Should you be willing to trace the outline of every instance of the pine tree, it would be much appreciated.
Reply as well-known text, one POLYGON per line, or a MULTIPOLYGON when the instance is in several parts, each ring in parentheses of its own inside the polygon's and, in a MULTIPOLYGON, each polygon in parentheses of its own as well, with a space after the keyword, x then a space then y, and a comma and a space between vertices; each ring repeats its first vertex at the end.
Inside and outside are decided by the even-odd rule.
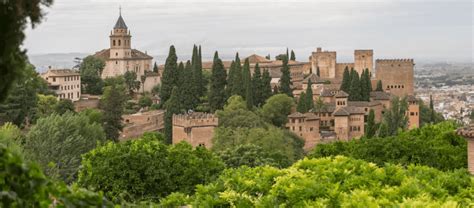
POLYGON ((318 66, 317 69, 316 73, 319 78, 320 76, 320 68, 318 66))
POLYGON ((375 91, 383 92, 383 89, 382 82, 383 81, 379 80, 377 82, 376 90, 375 91))
POLYGON ((367 138, 371 138, 375 135, 376 131, 375 116, 374 110, 372 108, 369 112, 366 128, 366 136, 367 138))
POLYGON ((288 64, 288 57, 283 57, 283 65, 281 69, 281 73, 282 73, 280 80, 280 84, 279 91, 282 93, 286 94, 291 97, 293 97, 293 93, 291 87, 292 83, 291 82, 290 72, 288 64))
POLYGON ((268 98, 272 96, 271 77, 269 72, 266 68, 263 72, 261 81, 262 83, 262 88, 261 101, 262 106, 268 98))
POLYGON ((224 68, 224 66, 221 60, 218 56, 218 52, 216 50, 214 57, 212 69, 210 88, 209 99, 209 103, 211 110, 211 112, 215 112, 217 110, 222 109, 225 103, 226 99, 225 89, 226 83, 226 72, 224 68))
POLYGON ((156 61, 155 63, 154 61, 153 72, 158 73, 158 67, 156 61))
POLYGON ((307 96, 306 96, 305 92, 302 92, 299 97, 297 105, 296 110, 301 113, 305 113, 308 112, 307 100, 307 96))
POLYGON ((264 100, 262 99, 263 91, 264 83, 263 83, 261 71, 258 63, 256 63, 253 76, 252 78, 253 98, 253 103, 255 106, 259 106, 263 105, 264 100))
POLYGON ((352 101, 360 101, 362 100, 361 93, 361 87, 358 73, 354 70, 352 70, 351 80, 351 84, 349 92, 349 100, 352 101))
POLYGON ((161 103, 166 103, 166 102, 169 98, 171 96, 171 92, 174 86, 176 86, 178 81, 178 73, 177 68, 178 68, 176 52, 174 45, 170 46, 169 54, 166 60, 164 69, 161 81, 161 88, 160 93, 161 103))
POLYGON ((306 96, 305 100, 307 111, 308 111, 314 108, 313 93, 312 88, 312 84, 311 80, 308 80, 308 85, 306 91, 306 96))
MULTIPOLYGON (((193 73, 193 67, 190 61, 188 60, 185 67, 184 67, 181 80, 182 80, 181 89, 179 89, 179 95, 182 105, 185 110, 193 109, 197 106, 198 102, 198 98, 196 93, 195 95, 195 89, 193 81, 194 80, 193 73)), ((181 63, 180 66, 181 68, 181 63)))
POLYGON ((239 95, 243 97, 244 97, 244 93, 245 93, 243 89, 242 74, 242 70, 240 58, 238 53, 236 53, 235 63, 234 67, 235 74, 232 85, 232 95, 239 95))
POLYGON ((293 50, 291 50, 291 55, 290 60, 295 61, 296 59, 295 54, 293 50))
POLYGON ((172 142, 172 120, 173 114, 179 114, 181 111, 181 107, 179 99, 178 90, 175 86, 172 90, 171 96, 165 104, 164 106, 166 111, 165 110, 164 123, 164 132, 167 144, 171 144, 172 142))
POLYGON ((350 82, 351 78, 350 77, 351 75, 347 66, 346 66, 344 70, 343 77, 340 89, 341 90, 348 93, 349 92, 351 83, 350 82))

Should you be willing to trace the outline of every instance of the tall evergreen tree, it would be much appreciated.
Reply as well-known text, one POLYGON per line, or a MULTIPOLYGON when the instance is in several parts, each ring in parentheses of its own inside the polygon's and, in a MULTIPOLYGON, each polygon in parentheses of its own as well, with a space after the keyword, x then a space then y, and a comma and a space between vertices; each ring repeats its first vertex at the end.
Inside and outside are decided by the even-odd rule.
POLYGON ((177 68, 178 68, 176 52, 174 45, 170 46, 169 54, 166 60, 164 69, 161 81, 161 85, 160 94, 161 103, 166 103, 166 102, 169 98, 171 95, 172 88, 176 86, 179 78, 177 68))
POLYGON ((283 61, 282 59, 283 65, 281 69, 281 74, 279 91, 291 97, 293 97, 293 93, 291 87, 292 84, 291 79, 290 72, 288 64, 288 57, 283 57, 283 61))
POLYGON ((306 93, 304 92, 303 91, 300 95, 299 99, 298 100, 297 106, 296 108, 297 112, 304 113, 308 112, 307 99, 306 93))
POLYGON ((251 109, 253 105, 253 93, 251 76, 250 71, 250 64, 248 59, 245 59, 242 74, 243 83, 245 94, 244 98, 246 101, 248 109, 251 109))
POLYGON ((360 101, 362 100, 361 93, 361 87, 358 73, 354 70, 352 70, 351 75, 351 85, 349 91, 349 98, 347 98, 351 101, 360 101))
POLYGON ((235 62, 234 59, 231 63, 228 73, 227 77, 226 94, 227 98, 230 98, 233 94, 232 95, 233 91, 232 91, 234 84, 235 77, 236 75, 235 62))
POLYGON ((430 95, 430 104, 429 102, 430 108, 430 123, 434 124, 433 123, 435 122, 435 113, 433 99, 432 100, 432 95, 430 95))
POLYGON ((376 90, 374 91, 378 91, 383 92, 383 89, 382 82, 383 81, 379 80, 377 82, 376 90))
POLYGON ((370 109, 367 122, 366 128, 365 133, 366 131, 366 136, 367 138, 371 138, 375 135, 377 128, 376 130, 375 118, 375 114, 373 109, 370 109))
POLYGON ((295 54, 293 50, 291 50, 291 55, 290 60, 295 61, 296 59, 295 54))
POLYGON ((277 85, 276 84, 273 88, 273 95, 279 94, 280 92, 280 91, 277 85))
POLYGON ((366 75, 366 77, 367 83, 366 81, 367 87, 367 88, 369 96, 370 98, 370 92, 374 91, 373 90, 371 80, 371 71, 370 73, 368 68, 365 69, 366 73, 365 71, 366 75))
POLYGON ((158 67, 156 61, 155 63, 154 61, 153 72, 158 73, 158 67))
POLYGON ((349 93, 351 82, 350 84, 351 77, 350 77, 351 75, 347 66, 346 66, 343 73, 343 77, 340 89, 341 90, 347 93, 349 93))
POLYGON ((361 101, 369 101, 370 95, 367 88, 367 79, 366 72, 367 71, 363 70, 361 75, 360 78, 360 87, 361 91, 360 92, 361 97, 361 101))
POLYGON ((243 97, 244 97, 244 91, 242 77, 242 68, 240 59, 238 53, 236 53, 234 69, 235 73, 234 76, 235 74, 232 84, 232 95, 239 95, 243 97))
POLYGON ((164 132, 167 144, 171 144, 172 142, 172 120, 173 114, 179 114, 181 111, 181 106, 179 98, 178 90, 177 86, 173 87, 172 92, 170 97, 164 105, 166 112, 165 110, 164 123, 164 132))
POLYGON ((313 93, 312 88, 312 84, 311 80, 308 80, 308 85, 306 91, 306 96, 305 100, 307 111, 308 111, 314 108, 313 93))
POLYGON ((264 103, 268 98, 272 96, 271 77, 269 72, 266 68, 263 72, 262 77, 262 95, 261 101, 263 106, 264 103))
POLYGON ((115 85, 112 85, 105 88, 104 93, 101 100, 101 108, 103 111, 103 127, 106 134, 107 138, 117 142, 120 135, 120 131, 123 129, 122 122, 122 117, 125 99, 125 92, 115 85))
POLYGON ((199 45, 197 58, 196 63, 195 71, 194 75, 196 78, 195 77, 195 82, 197 82, 198 96, 203 96, 205 95, 207 91, 206 86, 204 86, 204 80, 202 70, 202 57, 201 46, 199 45))
POLYGON ((224 68, 224 66, 221 60, 218 55, 218 53, 216 50, 214 57, 212 69, 210 88, 209 98, 209 102, 211 110, 211 112, 215 112, 217 110, 222 109, 225 103, 226 99, 225 87, 226 83, 226 72, 224 68))
MULTIPOLYGON (((185 67, 184 67, 181 80, 182 80, 181 89, 179 89, 179 95, 182 105, 185 110, 193 109, 197 106, 198 102, 198 98, 196 93, 195 95, 195 89, 193 81, 193 67, 190 61, 188 60, 185 67)), ((180 63, 180 67, 181 69, 181 65, 180 63)))
POLYGON ((253 98, 253 103, 255 106, 259 106, 263 105, 264 99, 262 98, 264 85, 260 68, 258 63, 256 63, 253 76, 252 78, 253 98))
POLYGON ((290 57, 289 51, 287 46, 286 51, 286 58, 289 59, 290 57))

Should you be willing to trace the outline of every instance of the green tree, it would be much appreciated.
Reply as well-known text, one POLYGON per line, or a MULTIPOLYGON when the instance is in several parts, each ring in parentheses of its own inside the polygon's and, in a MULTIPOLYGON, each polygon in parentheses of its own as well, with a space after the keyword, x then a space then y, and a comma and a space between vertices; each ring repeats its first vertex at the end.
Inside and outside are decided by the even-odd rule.
POLYGON ((193 193, 197 184, 206 184, 214 180, 224 168, 224 163, 216 156, 211 152, 202 147, 194 148, 190 145, 184 142, 174 145, 167 146, 157 140, 156 139, 137 139, 121 143, 109 143, 94 150, 88 153, 83 156, 82 165, 79 175, 78 185, 92 190, 103 191, 109 199, 115 199, 121 196, 123 200, 131 202, 137 202, 146 200, 157 202, 162 198, 174 192, 180 192, 188 194, 193 193))
POLYGON ((179 89, 180 93, 180 97, 182 105, 183 108, 187 110, 192 109, 193 109, 197 106, 199 97, 198 99, 197 95, 199 95, 195 93, 195 87, 197 87, 193 85, 193 67, 190 61, 187 61, 186 65, 184 69, 184 73, 181 75, 182 79, 181 89, 179 89))
POLYGON ((244 93, 242 72, 241 62, 238 53, 236 53, 234 68, 234 69, 231 94, 229 95, 239 95, 243 97, 245 96, 244 93))
POLYGON ((244 144, 240 145, 237 145, 224 150, 218 153, 219 157, 223 160, 227 167, 232 168, 237 168, 244 165, 250 167, 265 166, 267 165, 277 167, 279 166, 277 162, 272 156, 273 153, 271 151, 267 151, 263 148, 254 144, 244 144))
POLYGON ((307 99, 306 93, 304 92, 303 91, 300 95, 297 105, 296 110, 301 113, 305 113, 308 112, 307 99))
POLYGON ((264 102, 264 100, 262 96, 263 94, 264 83, 263 83, 261 71, 258 63, 256 63, 253 76, 252 75, 252 79, 253 99, 253 105, 258 107, 262 105, 264 102))
POLYGON ((101 111, 97 109, 93 109, 89 108, 79 112, 80 115, 83 115, 89 118, 89 122, 92 123, 102 124, 103 122, 103 115, 102 111, 101 111))
POLYGON ((383 92, 383 89, 382 82, 383 81, 379 80, 377 82, 376 90, 375 91, 383 92))
POLYGON ((312 83, 310 79, 308 82, 306 91, 305 96, 305 102, 304 100, 308 112, 314 108, 313 93, 312 88, 312 83))
POLYGON ((211 82, 210 86, 209 101, 211 112, 213 112, 219 109, 222 109, 225 103, 226 99, 225 91, 226 79, 226 72, 224 68, 224 66, 221 60, 218 55, 218 54, 217 50, 214 55, 214 59, 212 69, 211 82))
POLYGON ((153 72, 158 73, 159 69, 158 70, 158 66, 155 60, 153 68, 153 72))
POLYGON ((351 80, 351 75, 349 71, 349 68, 346 66, 344 70, 342 82, 340 87, 340 91, 341 90, 345 92, 350 92, 351 80))
POLYGON ((2 43, 0 46, 0 102, 4 101, 9 94, 9 91, 12 86, 22 75, 27 68, 27 60, 26 49, 21 49, 25 35, 24 31, 26 28, 27 24, 31 24, 32 28, 35 28, 41 21, 45 13, 40 6, 48 7, 52 5, 53 0, 39 0, 31 2, 31 1, 20 0, 18 1, 2 1, 1 5, 0 18, 0 39, 2 43))
POLYGON ((294 51, 292 49, 291 52, 290 60, 295 61, 296 60, 294 51))
POLYGON ((366 127, 366 131, 365 129, 366 134, 365 134, 367 138, 373 138, 371 137, 375 136, 376 131, 375 114, 373 109, 370 109, 368 117, 366 127))
POLYGON ((146 94, 144 95, 139 98, 139 102, 138 103, 141 108, 150 107, 153 103, 153 102, 150 96, 146 94))
POLYGON ((433 99, 432 100, 432 95, 430 95, 430 101, 429 105, 430 109, 430 123, 434 123, 435 119, 435 113, 433 99))
POLYGON ((166 111, 165 113, 164 120, 164 132, 166 139, 167 144, 171 144, 172 142, 172 120, 173 114, 178 114, 182 112, 182 107, 180 102, 179 101, 179 96, 177 87, 174 87, 170 99, 166 102, 164 106, 166 111))
POLYGON ((57 114, 62 115, 68 112, 75 113, 75 109, 74 105, 72 101, 68 99, 62 99, 57 102, 57 103, 54 107, 54 109, 57 114))
POLYGON ((269 72, 266 68, 263 72, 261 80, 262 84, 261 99, 261 105, 263 105, 267 99, 271 97, 272 95, 271 77, 269 72))
POLYGON ((291 79, 290 72, 288 64, 288 57, 284 57, 282 61, 283 64, 281 70, 282 76, 281 74, 280 82, 279 91, 291 97, 293 97, 293 93, 291 87, 292 84, 291 79))
POLYGON ((12 84, 9 96, 5 99, 3 103, 0 103, 0 123, 11 122, 20 127, 27 127, 34 123, 37 118, 37 113, 38 93, 43 94, 47 92, 47 84, 37 73, 32 65, 28 64, 25 69, 20 70, 19 75, 12 84))
POLYGON ((373 91, 371 79, 371 71, 370 73, 368 68, 365 69, 366 83, 367 87, 366 90, 367 88, 369 99, 370 97, 370 92, 372 92, 373 91))
POLYGON ((192 73, 188 74, 188 76, 192 76, 193 82, 194 91, 193 95, 194 95, 198 98, 206 94, 206 88, 203 81, 202 62, 201 47, 200 45, 198 49, 198 46, 194 45, 193 50, 191 64, 192 70, 191 68, 192 73))
POLYGON ((129 95, 133 95, 134 93, 134 91, 136 91, 140 89, 140 81, 137 80, 137 76, 136 72, 132 71, 127 71, 124 75, 125 82, 129 95))
POLYGON ((269 98, 263 106, 261 110, 262 116, 269 122, 278 127, 282 127, 286 124, 288 119, 287 116, 290 114, 292 106, 294 105, 293 99, 290 97, 284 94, 278 94, 269 98))
POLYGON ((254 99, 253 101, 254 95, 253 94, 254 90, 252 86, 252 80, 250 72, 250 66, 249 61, 250 60, 246 59, 245 60, 242 72, 243 88, 244 86, 245 94, 244 99, 246 100, 247 106, 250 110, 252 108, 253 104, 254 99))
POLYGON ((94 94, 92 95, 97 95, 101 94, 104 86, 104 83, 101 77, 102 72, 105 66, 105 61, 92 55, 91 55, 84 58, 81 63, 79 68, 80 72, 81 79, 81 83, 83 87, 83 93, 94 94))
POLYGON ((435 111, 434 116, 434 120, 432 123, 432 111, 429 106, 426 105, 422 100, 418 100, 419 107, 420 125, 421 126, 423 126, 427 124, 435 124, 441 122, 445 120, 442 114, 438 112, 435 111))
POLYGON ((215 111, 219 119, 219 127, 242 128, 248 128, 265 127, 265 122, 257 114, 248 109, 246 105, 246 102, 241 96, 235 95, 228 99, 227 103, 222 110, 215 111))
POLYGON ((397 134, 399 129, 403 130, 407 128, 407 125, 408 119, 406 115, 406 111, 408 110, 408 104, 405 97, 401 99, 397 97, 394 97, 391 101, 390 109, 386 110, 384 113, 383 119, 383 123, 388 127, 388 135, 395 135, 397 134))
POLYGON ((179 77, 178 76, 178 68, 176 52, 174 45, 170 46, 169 54, 166 60, 164 69, 163 74, 161 80, 161 88, 160 95, 161 103, 166 103, 166 101, 170 98, 173 87, 177 86, 179 77))
POLYGON ((361 97, 360 101, 369 101, 370 97, 370 92, 368 91, 369 89, 367 87, 367 82, 366 71, 364 70, 361 75, 360 78, 359 83, 360 81, 360 97, 361 97))
POLYGON ((37 124, 31 128, 26 137, 24 147, 27 156, 30 160, 38 162, 47 175, 60 179, 68 183, 74 182, 77 172, 80 165, 81 155, 96 147, 97 143, 105 141, 105 133, 99 124, 95 123, 90 123, 88 117, 81 115, 75 115, 71 113, 67 113, 61 116, 56 114, 38 120, 37 124))
POLYGON ((351 73, 351 83, 349 91, 349 98, 347 98, 351 101, 360 101, 362 100, 361 91, 361 84, 359 79, 359 75, 356 70, 352 70, 351 73))
POLYGON ((58 103, 58 101, 56 97, 52 95, 46 95, 38 94, 37 114, 38 117, 46 117, 54 113, 56 104, 58 103))
POLYGON ((122 123, 122 115, 124 110, 125 98, 124 100, 125 95, 124 90, 115 85, 112 85, 105 88, 104 93, 102 96, 100 106, 101 110, 103 110, 103 127, 106 134, 107 138, 114 141, 118 141, 120 132, 123 128, 122 123))

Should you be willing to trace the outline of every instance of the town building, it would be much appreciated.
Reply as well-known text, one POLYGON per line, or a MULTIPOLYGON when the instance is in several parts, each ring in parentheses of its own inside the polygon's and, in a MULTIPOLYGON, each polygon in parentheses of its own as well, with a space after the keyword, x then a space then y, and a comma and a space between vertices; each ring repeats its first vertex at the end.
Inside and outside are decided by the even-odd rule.
POLYGON ((108 77, 113 77, 124 74, 128 71, 132 71, 136 72, 138 81, 144 75, 146 71, 152 71, 152 61, 153 57, 147 54, 147 52, 143 52, 136 49, 132 49, 132 38, 131 33, 126 24, 120 12, 119 17, 109 37, 110 41, 110 48, 99 51, 94 54, 94 56, 103 59, 105 62, 105 66, 102 72, 101 77, 104 79, 108 77))
POLYGON ((473 175, 474 175, 474 124, 470 124, 470 125, 463 128, 461 128, 457 130, 457 134, 463 136, 467 141, 467 151, 468 163, 467 167, 470 174, 473 175))
POLYGON ((48 84, 48 88, 56 94, 58 99, 68 99, 72 101, 76 101, 80 99, 81 95, 81 82, 80 73, 77 71, 69 69, 53 69, 50 67, 46 72, 41 74, 41 76, 48 84))
POLYGON ((363 108, 355 106, 350 106, 349 104, 348 97, 349 95, 343 91, 339 91, 335 96, 336 100, 336 106, 334 114, 333 112, 335 128, 334 128, 337 135, 338 139, 346 141, 354 138, 358 138, 364 135, 365 122, 364 117, 366 113, 363 108))
POLYGON ((218 125, 218 118, 214 114, 195 112, 192 113, 176 115, 173 115, 172 128, 172 143, 175 144, 180 142, 185 141, 189 143, 194 147, 199 146, 204 146, 207 148, 212 148, 212 139, 214 134, 214 130, 218 125))
POLYGON ((304 148, 305 151, 310 151, 315 145, 319 143, 320 138, 319 127, 320 124, 319 117, 312 113, 308 113, 304 114, 297 112, 288 115, 288 122, 285 127, 290 131, 304 139, 305 143, 304 148))
POLYGON ((126 115, 122 116, 124 126, 119 139, 123 141, 128 139, 137 138, 141 136, 146 132, 153 132, 162 131, 164 128, 164 117, 165 111, 161 110, 153 110, 145 112, 139 112, 134 114, 126 115))

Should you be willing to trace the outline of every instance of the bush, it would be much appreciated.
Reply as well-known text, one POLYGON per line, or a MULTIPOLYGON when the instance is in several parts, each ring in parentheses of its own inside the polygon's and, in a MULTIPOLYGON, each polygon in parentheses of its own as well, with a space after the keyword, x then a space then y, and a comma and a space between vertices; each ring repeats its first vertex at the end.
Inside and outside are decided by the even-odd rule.
POLYGON ((253 168, 245 167, 225 170, 215 182, 207 185, 198 185, 195 194, 187 198, 182 195, 175 194, 162 200, 169 206, 180 206, 184 203, 199 207, 413 207, 444 207, 468 206, 474 200, 474 179, 464 170, 458 170, 450 172, 444 172, 424 166, 410 165, 405 169, 398 165, 388 164, 382 167, 378 167, 374 164, 341 156, 327 158, 313 159, 305 159, 298 162, 286 169, 279 169, 271 167, 257 167, 253 168))
POLYGON ((97 191, 103 191, 109 199, 116 201, 124 200, 131 202, 136 202, 146 200, 157 202, 163 197, 175 192, 192 193, 196 184, 205 184, 213 181, 224 168, 223 162, 209 151, 204 148, 200 147, 193 149, 191 145, 183 142, 172 146, 167 146, 155 139, 138 139, 120 143, 109 143, 91 151, 83 156, 82 165, 79 175, 78 185, 97 191))
POLYGON ((467 167, 466 141, 461 137, 455 134, 454 130, 458 127, 452 122, 443 122, 435 125, 425 125, 424 127, 403 132, 396 136, 381 138, 370 138, 372 139, 363 138, 346 142, 337 142, 326 144, 318 144, 314 150, 310 153, 309 157, 315 158, 338 155, 343 155, 352 157, 357 159, 361 159, 381 165, 385 163, 392 163, 399 164, 406 166, 413 164, 425 165, 443 170, 450 170, 467 167))
POLYGON ((75 115, 71 113, 67 113, 62 116, 55 114, 38 120, 36 125, 32 127, 26 136, 24 147, 25 155, 29 160, 38 162, 47 175, 51 177, 58 178, 68 183, 73 182, 76 178, 77 170, 81 162, 81 155, 95 148, 98 142, 105 142, 105 134, 100 124, 94 123, 90 123, 89 118, 85 115, 75 115))

